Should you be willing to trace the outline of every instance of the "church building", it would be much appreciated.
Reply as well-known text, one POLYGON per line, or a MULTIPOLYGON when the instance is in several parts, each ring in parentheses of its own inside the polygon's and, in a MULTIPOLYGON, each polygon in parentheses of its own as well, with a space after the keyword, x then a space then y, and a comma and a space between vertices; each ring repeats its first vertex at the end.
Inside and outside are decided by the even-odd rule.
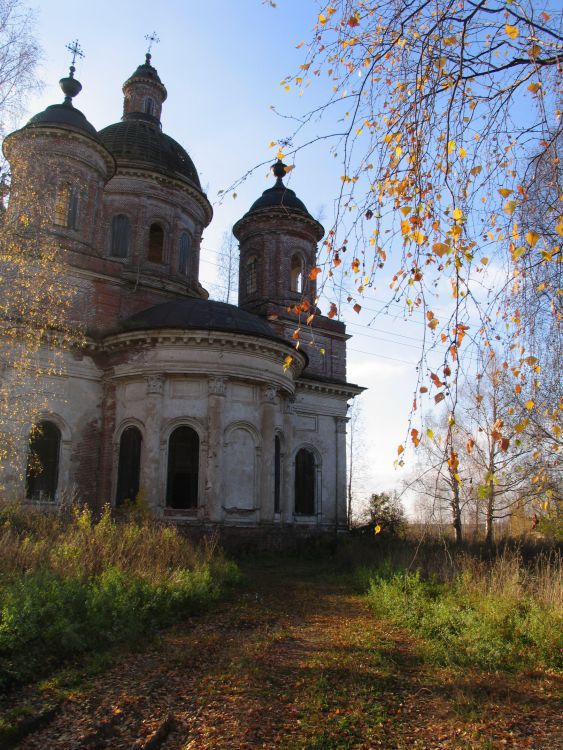
MULTIPOLYGON (((81 88, 72 71, 60 83, 65 97, 63 103, 51 105, 5 139, 3 150, 12 167, 13 181, 31 180, 49 219, 49 232, 62 250, 75 295, 72 313, 86 334, 81 349, 63 352, 60 372, 45 383, 45 408, 39 416, 38 430, 30 431, 21 459, 21 491, 29 503, 57 504, 68 490, 98 508, 107 502, 117 507, 140 496, 157 517, 202 527, 302 528, 310 532, 347 529, 346 476, 346 430, 348 401, 364 389, 346 382, 346 331, 343 323, 320 314, 316 307, 316 251, 325 230, 284 182, 286 167, 280 160, 273 167, 274 185, 263 192, 232 228, 240 247, 238 306, 211 300, 199 281, 200 244, 213 212, 191 158, 182 146, 162 131, 161 114, 168 93, 148 55, 123 86, 123 117, 98 132, 72 103, 81 88), (314 312, 312 326, 304 321, 314 312)), ((16 193, 7 207, 7 216, 21 211, 16 193)))

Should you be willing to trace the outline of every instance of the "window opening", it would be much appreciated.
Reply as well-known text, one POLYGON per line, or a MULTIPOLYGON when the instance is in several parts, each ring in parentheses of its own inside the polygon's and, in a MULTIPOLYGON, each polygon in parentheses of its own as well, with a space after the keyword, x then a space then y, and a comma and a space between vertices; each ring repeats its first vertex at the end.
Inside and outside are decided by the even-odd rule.
POLYGON ((281 477, 281 442, 280 437, 276 434, 274 442, 274 447, 275 451, 274 456, 274 513, 280 513, 281 477))
POLYGON ((254 255, 253 257, 249 258, 246 264, 246 290, 247 294, 251 294, 256 293, 257 289, 257 259, 254 255))
POLYGON ((26 497, 30 499, 48 501, 54 501, 58 484, 61 435, 59 428, 51 421, 41 421, 33 430, 30 437, 28 458, 26 474, 26 497))
POLYGON ((295 515, 314 515, 315 511, 315 459, 312 452, 302 447, 296 455, 295 468, 295 515))
POLYGON ((290 290, 301 294, 303 290, 303 268, 301 258, 294 254, 291 261, 290 290))
POLYGON ((129 252, 130 230, 130 222, 127 216, 121 214, 113 217, 112 222, 111 255, 118 258, 126 258, 129 252))
POLYGON ((154 223, 150 225, 149 236, 148 260, 155 263, 162 263, 163 259, 164 235, 164 231, 160 224, 154 223))
POLYGON ((179 249, 179 272, 184 275, 188 275, 188 268, 189 254, 190 244, 189 235, 185 232, 180 236, 179 249))
POLYGON ((78 192, 76 188, 71 187, 69 183, 65 183, 58 189, 55 206, 54 225, 73 229, 77 229, 78 209, 78 192))
POLYGON ((154 115, 154 107, 155 109, 154 100, 150 97, 146 97, 144 101, 144 112, 149 115, 154 115))
POLYGON ((198 499, 199 442, 198 434, 191 428, 187 426, 182 426, 175 429, 169 439, 167 485, 166 503, 168 507, 176 509, 197 509, 198 499))
POLYGON ((142 436, 140 430, 135 427, 128 427, 123 432, 120 439, 116 501, 116 507, 121 505, 127 501, 134 502, 138 494, 140 485, 140 471, 142 436))

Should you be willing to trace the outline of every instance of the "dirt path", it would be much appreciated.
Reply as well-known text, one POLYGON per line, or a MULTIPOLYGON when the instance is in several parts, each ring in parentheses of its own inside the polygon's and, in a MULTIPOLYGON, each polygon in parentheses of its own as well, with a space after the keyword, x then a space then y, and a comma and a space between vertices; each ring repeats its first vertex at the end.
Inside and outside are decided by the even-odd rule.
POLYGON ((556 703, 556 679, 547 675, 503 676, 423 666, 416 657, 416 645, 403 632, 376 621, 361 601, 346 585, 332 582, 319 566, 303 564, 276 569, 272 564, 250 574, 247 583, 233 600, 170 631, 148 650, 128 655, 77 692, 66 697, 55 717, 43 728, 34 731, 16 747, 26 750, 95 750, 105 748, 135 750, 232 750, 273 747, 282 750, 335 750, 381 748, 403 750, 440 748, 493 750, 504 748, 552 750, 563 746, 563 736, 557 734, 560 705, 556 703))

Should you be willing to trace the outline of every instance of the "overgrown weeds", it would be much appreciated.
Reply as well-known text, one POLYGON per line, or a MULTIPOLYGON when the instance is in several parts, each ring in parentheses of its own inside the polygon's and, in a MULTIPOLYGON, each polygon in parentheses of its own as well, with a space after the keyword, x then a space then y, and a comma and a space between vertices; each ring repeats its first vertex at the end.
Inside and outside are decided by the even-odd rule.
POLYGON ((87 508, 72 508, 66 517, 34 511, 23 513, 15 506, 3 506, 0 511, 0 690, 48 672, 74 656, 124 643, 134 643, 144 636, 206 606, 218 597, 223 589, 238 579, 238 568, 226 559, 213 541, 198 547, 186 540, 176 528, 145 519, 115 520, 107 507, 98 521, 87 508))
POLYGON ((427 551, 423 546, 417 547, 418 560, 413 555, 406 565, 397 565, 397 558, 390 555, 374 565, 357 569, 356 579, 367 592, 369 604, 375 613, 406 627, 422 639, 422 650, 429 660, 444 664, 473 665, 488 669, 552 668, 559 669, 563 666, 563 626, 562 559, 558 550, 542 551, 526 558, 517 547, 498 549, 495 555, 477 556, 465 550, 443 549, 441 556, 436 548, 427 551))

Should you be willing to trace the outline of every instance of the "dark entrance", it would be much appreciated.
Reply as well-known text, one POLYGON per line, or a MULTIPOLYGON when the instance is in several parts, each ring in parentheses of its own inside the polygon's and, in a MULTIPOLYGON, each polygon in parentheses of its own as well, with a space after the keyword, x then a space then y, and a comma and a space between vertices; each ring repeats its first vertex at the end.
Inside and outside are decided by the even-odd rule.
POLYGON ((142 436, 140 430, 135 427, 130 427, 125 429, 121 435, 119 453, 118 473, 116 497, 116 506, 120 506, 127 500, 134 502, 139 491, 140 481, 140 468, 142 436))
POLYGON ((180 426, 172 433, 169 440, 167 486, 167 495, 166 502, 168 507, 176 509, 197 509, 198 497, 199 440, 198 434, 191 428, 186 426, 180 426))
POLYGON ((59 429, 54 423, 47 421, 41 421, 34 429, 30 438, 26 477, 26 495, 28 499, 54 501, 58 483, 61 433, 59 429))
POLYGON ((314 515, 315 511, 315 460, 312 452, 302 447, 296 455, 295 466, 295 515, 314 515))

